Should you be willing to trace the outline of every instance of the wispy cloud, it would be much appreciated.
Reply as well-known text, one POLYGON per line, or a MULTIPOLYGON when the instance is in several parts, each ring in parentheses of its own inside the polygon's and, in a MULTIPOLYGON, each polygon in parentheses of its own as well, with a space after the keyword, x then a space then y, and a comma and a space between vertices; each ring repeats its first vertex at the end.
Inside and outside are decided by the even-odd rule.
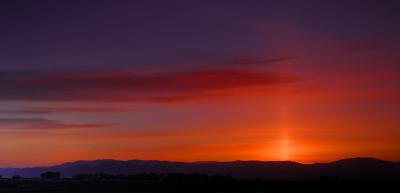
POLYGON ((16 130, 14 129, 33 130, 47 130, 68 129, 74 129, 95 128, 108 126, 104 124, 85 124, 69 123, 65 123, 60 121, 44 119, 40 118, 0 118, 0 129, 5 129, 10 130, 8 129, 16 130))
MULTIPOLYGON (((157 73, 137 73, 129 71, 104 71, 82 72, 77 71, 65 72, 42 73, 34 72, 2 72, 0 80, 0 100, 28 100, 51 101, 103 101, 112 102, 119 101, 142 102, 173 102, 197 99, 205 97, 209 97, 211 92, 217 91, 222 92, 226 90, 247 87, 262 87, 283 84, 289 84, 297 81, 293 77, 269 71, 243 70, 209 70, 187 71, 180 71, 157 73)), ((69 109, 72 111, 95 111, 95 109, 69 109)))
POLYGON ((7 110, 0 110, 0 114, 41 114, 62 113, 120 113, 131 112, 135 112, 138 110, 134 109, 114 108, 100 108, 80 107, 28 107, 30 108, 7 110))
POLYGON ((225 64, 230 65, 238 65, 242 66, 253 65, 264 65, 268 64, 294 60, 297 58, 293 56, 275 56, 277 57, 264 58, 260 58, 244 57, 236 58, 231 60, 227 60, 225 63, 225 64))

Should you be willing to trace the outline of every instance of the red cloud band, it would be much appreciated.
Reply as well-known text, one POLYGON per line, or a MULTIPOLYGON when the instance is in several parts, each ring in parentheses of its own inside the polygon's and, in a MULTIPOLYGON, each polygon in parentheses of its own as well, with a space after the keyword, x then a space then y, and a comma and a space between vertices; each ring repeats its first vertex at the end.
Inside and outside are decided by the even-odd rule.
POLYGON ((83 101, 87 100, 102 101, 122 101, 163 102, 174 102, 184 100, 200 98, 209 96, 211 92, 218 91, 222 92, 231 89, 246 87, 266 86, 291 83, 296 80, 292 77, 283 75, 273 72, 242 70, 203 70, 201 71, 195 71, 143 74, 139 74, 132 71, 75 72, 63 73, 23 73, 5 74, 2 79, 3 84, 0 84, 0 88, 4 91, 0 95, 0 99, 23 100, 64 100, 83 101))

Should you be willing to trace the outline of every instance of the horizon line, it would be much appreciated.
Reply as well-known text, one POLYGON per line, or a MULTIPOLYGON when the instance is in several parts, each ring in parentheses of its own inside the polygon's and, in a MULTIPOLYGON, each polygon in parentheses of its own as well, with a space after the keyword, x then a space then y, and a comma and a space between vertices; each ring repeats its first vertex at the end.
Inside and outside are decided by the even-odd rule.
POLYGON ((198 163, 222 163, 243 162, 288 162, 300 164, 304 165, 323 164, 327 164, 336 162, 344 160, 359 159, 367 159, 387 162, 396 163, 400 162, 400 161, 398 161, 382 159, 374 157, 347 157, 345 158, 337 159, 330 161, 318 162, 314 162, 306 163, 297 161, 289 160, 241 160, 219 161, 214 161, 210 160, 206 161, 176 161, 168 160, 146 159, 125 159, 127 160, 122 159, 100 158, 84 160, 67 161, 54 164, 45 165, 27 166, 0 166, 0 169, 14 169, 31 168, 48 167, 52 167, 59 166, 64 164, 80 162, 109 161, 120 161, 124 162, 131 161, 155 161, 159 162, 180 163, 185 163, 189 164, 198 163))

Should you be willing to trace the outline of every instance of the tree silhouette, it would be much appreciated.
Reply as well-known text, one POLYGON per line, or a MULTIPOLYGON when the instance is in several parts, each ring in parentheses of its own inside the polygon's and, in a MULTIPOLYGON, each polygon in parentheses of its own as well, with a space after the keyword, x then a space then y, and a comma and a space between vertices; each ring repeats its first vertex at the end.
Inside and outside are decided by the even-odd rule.
POLYGON ((46 172, 44 173, 43 173, 40 175, 41 179, 50 180, 55 180, 60 179, 61 174, 58 172, 46 172))

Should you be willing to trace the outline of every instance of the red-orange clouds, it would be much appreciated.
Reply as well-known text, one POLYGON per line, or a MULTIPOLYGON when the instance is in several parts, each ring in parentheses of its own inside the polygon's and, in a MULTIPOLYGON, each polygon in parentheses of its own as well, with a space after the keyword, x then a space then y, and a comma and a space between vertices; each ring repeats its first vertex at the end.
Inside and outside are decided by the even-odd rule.
POLYGON ((212 96, 213 92, 246 87, 265 86, 271 86, 281 84, 287 84, 295 82, 295 78, 293 77, 273 72, 269 72, 246 70, 202 70, 198 71, 185 71, 158 73, 139 74, 131 71, 84 72, 52 73, 3 73, 2 80, 0 87, 3 91, 0 95, 0 99, 15 100, 73 101, 86 101, 135 102, 139 101, 146 102, 170 102, 193 99, 212 96))

